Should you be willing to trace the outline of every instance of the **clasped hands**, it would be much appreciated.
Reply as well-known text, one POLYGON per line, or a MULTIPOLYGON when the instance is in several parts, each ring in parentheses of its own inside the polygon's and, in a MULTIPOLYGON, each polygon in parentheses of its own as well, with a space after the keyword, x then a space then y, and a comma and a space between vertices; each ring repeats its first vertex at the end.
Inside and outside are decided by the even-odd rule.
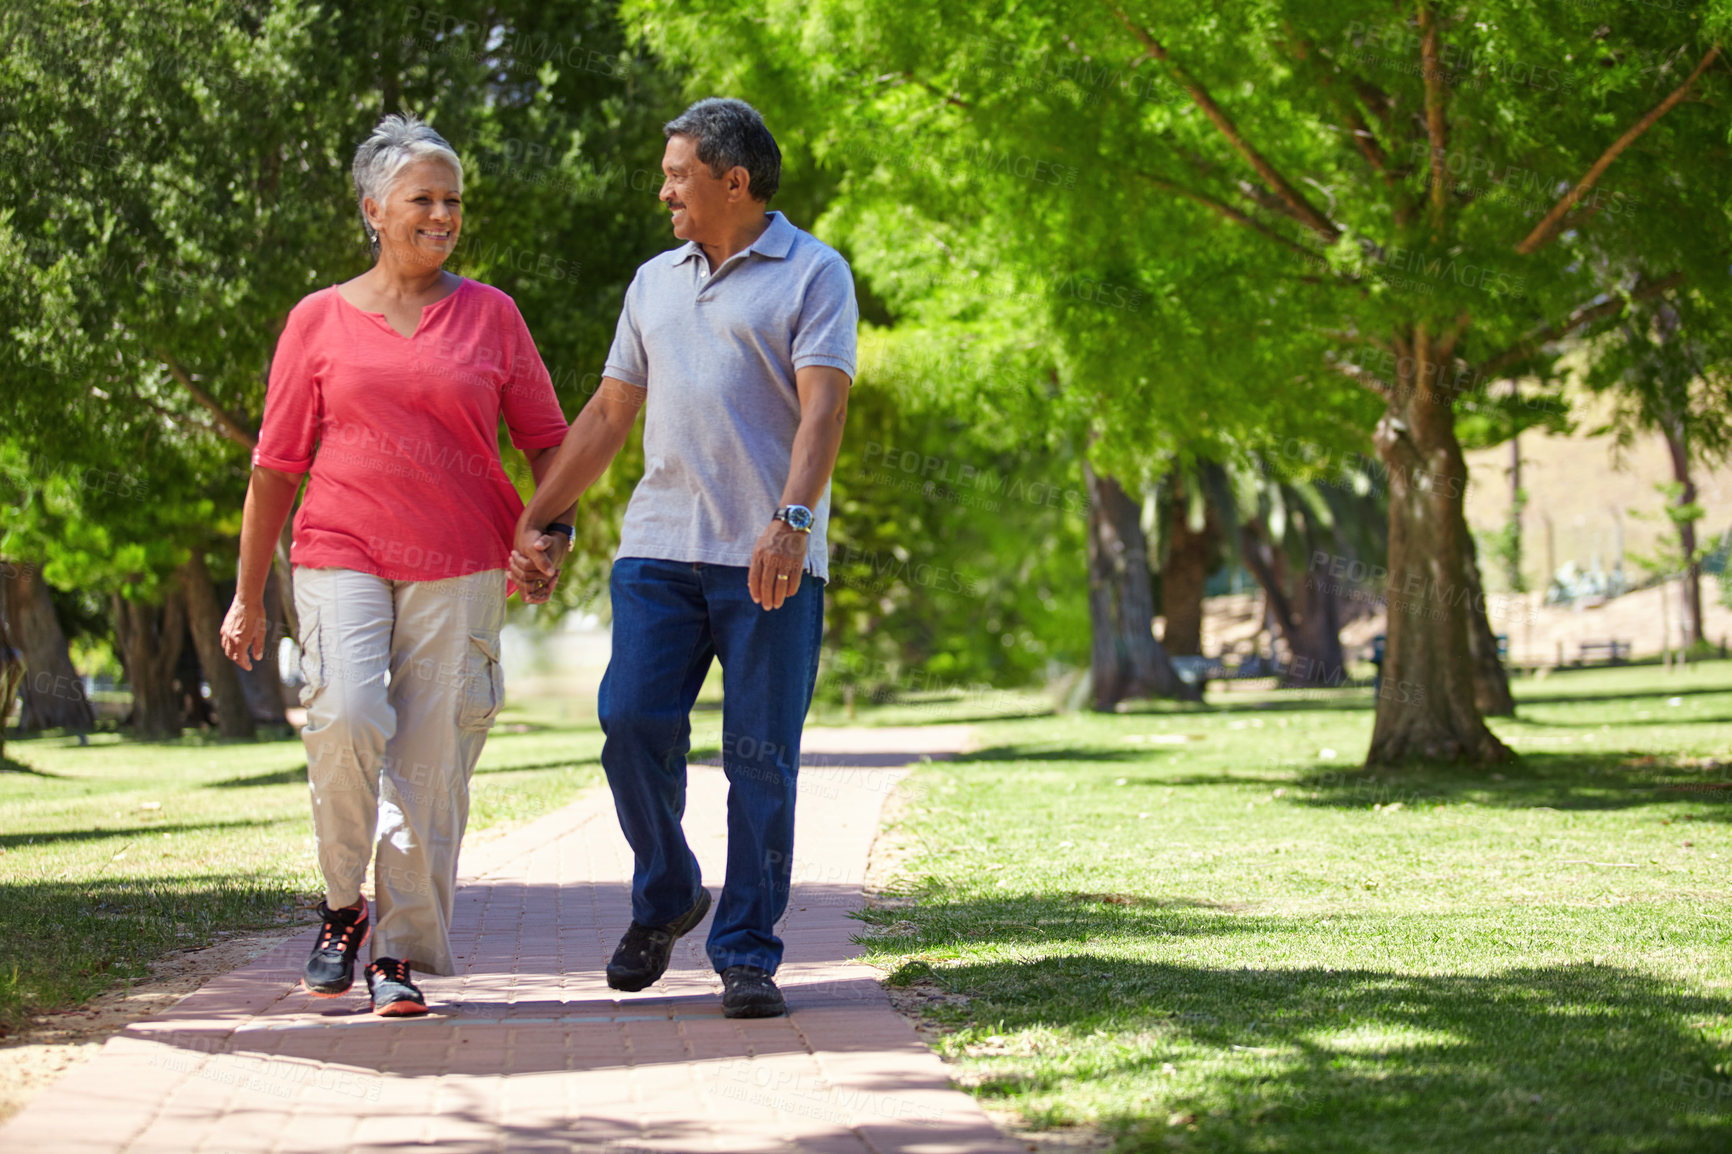
POLYGON ((528 509, 519 518, 515 533, 515 543, 509 559, 508 570, 510 578, 520 589, 526 604, 544 604, 550 599, 560 574, 560 566, 570 547, 569 539, 563 533, 548 534, 530 525, 528 509))
MULTIPOLYGON (((799 590, 810 534, 795 530, 782 521, 771 521, 755 543, 747 582, 752 600, 766 610, 778 609, 799 590)), ((509 578, 521 588, 526 604, 541 604, 549 601, 560 573, 560 566, 570 546, 563 534, 546 534, 529 523, 527 509, 519 519, 509 563, 509 578)))

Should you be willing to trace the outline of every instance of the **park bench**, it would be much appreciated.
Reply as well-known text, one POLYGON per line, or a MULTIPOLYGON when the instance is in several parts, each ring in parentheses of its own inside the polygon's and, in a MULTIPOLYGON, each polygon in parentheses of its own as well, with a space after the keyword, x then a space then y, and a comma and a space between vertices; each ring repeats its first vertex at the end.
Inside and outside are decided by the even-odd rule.
POLYGON ((1628 661, 1631 654, 1631 642, 1611 639, 1580 642, 1577 665, 1586 665, 1591 657, 1601 659, 1607 664, 1617 665, 1628 661))
POLYGON ((1218 658, 1191 655, 1193 656, 1172 656, 1170 660, 1175 672, 1182 681, 1191 686, 1205 685, 1207 681, 1226 679, 1231 675, 1222 661, 1218 658))
POLYGON ((1187 685, 1206 687, 1207 681, 1216 680, 1254 679, 1281 676, 1284 671, 1280 664, 1262 655, 1255 655, 1245 659, 1230 669, 1220 657, 1185 655, 1168 657, 1176 673, 1187 685))

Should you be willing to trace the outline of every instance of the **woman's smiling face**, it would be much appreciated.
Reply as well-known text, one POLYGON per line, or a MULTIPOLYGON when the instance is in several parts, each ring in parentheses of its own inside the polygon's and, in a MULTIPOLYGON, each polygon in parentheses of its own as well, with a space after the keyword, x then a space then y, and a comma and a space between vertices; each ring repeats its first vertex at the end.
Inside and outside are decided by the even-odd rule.
POLYGON ((368 217, 379 235, 382 259, 388 253, 394 261, 417 266, 439 266, 453 253, 461 228, 462 201, 459 176, 447 160, 428 156, 409 163, 398 173, 382 203, 367 198, 368 217))

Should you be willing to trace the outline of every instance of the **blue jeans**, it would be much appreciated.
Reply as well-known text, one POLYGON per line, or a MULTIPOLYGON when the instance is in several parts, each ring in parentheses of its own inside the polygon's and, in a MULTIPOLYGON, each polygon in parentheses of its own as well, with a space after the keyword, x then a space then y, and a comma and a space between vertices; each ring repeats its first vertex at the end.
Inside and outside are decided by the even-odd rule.
POLYGON ((605 737, 602 760, 623 832, 634 853, 632 918, 646 925, 666 925, 688 912, 699 898, 700 869, 681 828, 686 796, 691 711, 714 657, 723 668, 723 768, 729 783, 727 873, 705 949, 717 972, 741 963, 776 972, 784 947, 774 930, 789 901, 800 736, 815 684, 822 630, 824 583, 806 573, 797 593, 776 610, 763 610, 749 598, 746 567, 621 557, 611 569, 612 655, 599 692, 598 710, 605 737))

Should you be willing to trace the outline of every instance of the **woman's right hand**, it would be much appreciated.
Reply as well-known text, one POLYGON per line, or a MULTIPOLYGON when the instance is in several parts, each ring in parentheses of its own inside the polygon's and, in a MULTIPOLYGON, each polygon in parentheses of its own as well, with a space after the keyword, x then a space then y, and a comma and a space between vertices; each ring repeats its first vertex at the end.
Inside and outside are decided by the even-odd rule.
POLYGON ((263 657, 267 626, 267 616, 262 606, 247 604, 237 597, 231 604, 220 631, 221 641, 224 653, 245 670, 252 670, 252 662, 263 657))

